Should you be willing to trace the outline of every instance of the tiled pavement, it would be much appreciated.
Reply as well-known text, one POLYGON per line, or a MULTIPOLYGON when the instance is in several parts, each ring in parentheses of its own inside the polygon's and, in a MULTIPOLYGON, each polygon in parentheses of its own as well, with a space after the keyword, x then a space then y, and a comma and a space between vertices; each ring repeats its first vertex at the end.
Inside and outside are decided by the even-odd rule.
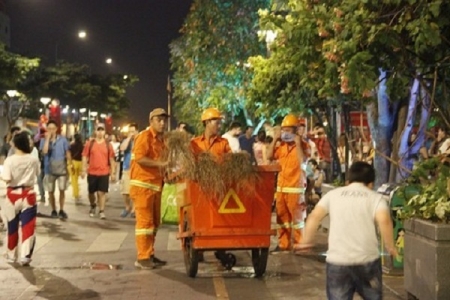
MULTIPOLYGON (((325 277, 323 260, 319 255, 299 256, 289 254, 270 256, 266 276, 262 279, 255 279, 252 272, 250 254, 243 251, 237 253, 237 266, 229 272, 223 270, 211 253, 205 253, 206 263, 200 265, 199 275, 195 280, 186 276, 180 244, 175 238, 177 226, 164 226, 158 233, 156 248, 158 256, 170 262, 165 268, 149 271, 135 270, 133 266, 135 255, 133 218, 122 219, 118 217, 122 207, 121 198, 114 184, 107 207, 107 220, 89 218, 87 200, 81 205, 74 205, 69 196, 67 203, 68 221, 63 221, 42 217, 38 217, 37 234, 37 246, 31 268, 13 267, 0 260, 0 299, 185 299, 326 299, 325 288, 325 277), (113 270, 105 269, 112 265, 113 270)), ((402 278, 386 277, 385 299, 407 299, 402 288, 403 283, 402 278)), ((48 216, 50 209, 42 205, 39 209, 40 213, 48 216)), ((324 248, 325 234, 321 234, 322 245, 318 248, 324 248)))

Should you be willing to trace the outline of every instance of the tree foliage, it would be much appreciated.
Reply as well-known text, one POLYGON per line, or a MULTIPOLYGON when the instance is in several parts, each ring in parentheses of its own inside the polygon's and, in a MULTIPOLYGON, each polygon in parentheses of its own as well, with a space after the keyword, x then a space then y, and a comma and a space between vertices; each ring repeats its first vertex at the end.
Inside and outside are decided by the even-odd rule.
POLYGON ((214 106, 229 114, 229 117, 233 118, 240 114, 244 114, 246 118, 251 118, 251 114, 247 114, 246 107, 246 93, 252 78, 251 73, 246 62, 249 57, 266 53, 266 45, 258 39, 258 9, 269 7, 270 0, 195 0, 185 21, 180 31, 182 35, 170 44, 171 58, 171 67, 174 72, 173 82, 174 86, 175 112, 177 119, 198 124, 201 111, 206 107, 214 106))
MULTIPOLYGON (((261 24, 262 29, 277 31, 277 37, 270 48, 270 57, 255 56, 249 59, 254 69, 253 87, 249 94, 251 101, 255 104, 264 103, 264 108, 259 113, 269 113, 282 107, 289 107, 298 111, 308 106, 315 105, 324 107, 354 102, 368 104, 374 121, 371 130, 387 143, 381 151, 389 155, 389 142, 395 127, 392 123, 397 114, 399 103, 403 101, 407 105, 413 83, 417 81, 427 97, 435 96, 433 81, 446 82, 441 75, 448 66, 450 55, 450 2, 440 0, 387 0, 383 1, 369 0, 345 0, 341 1, 321 0, 280 0, 270 10, 260 10, 261 24)), ((396 124, 399 128, 404 125, 396 124)))
POLYGON ((251 94, 255 100, 268 99, 273 103, 281 104, 298 102, 301 96, 310 96, 312 100, 319 99, 347 99, 363 101, 376 96, 372 91, 378 86, 380 69, 388 71, 387 84, 388 94, 392 101, 406 97, 409 91, 411 80, 420 75, 424 76, 449 58, 450 21, 447 16, 450 11, 450 3, 440 0, 424 1, 412 0, 366 1, 348 0, 340 1, 322 0, 284 1, 284 11, 275 10, 271 12, 264 10, 260 11, 262 28, 278 31, 278 37, 272 46, 270 58, 255 57, 250 60, 255 68, 254 89, 251 94))

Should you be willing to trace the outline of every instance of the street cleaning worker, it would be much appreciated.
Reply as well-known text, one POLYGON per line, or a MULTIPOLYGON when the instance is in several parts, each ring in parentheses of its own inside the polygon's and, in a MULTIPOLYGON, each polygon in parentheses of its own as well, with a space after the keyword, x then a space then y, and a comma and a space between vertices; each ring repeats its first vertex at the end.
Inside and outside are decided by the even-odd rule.
POLYGON ((304 200, 304 179, 303 172, 301 168, 304 158, 301 143, 301 138, 297 133, 298 120, 295 115, 289 114, 283 120, 281 126, 281 133, 279 129, 274 131, 274 139, 268 148, 268 157, 278 161, 281 167, 278 177, 276 200, 276 207, 278 230, 278 245, 272 253, 275 254, 291 250, 292 242, 292 232, 295 243, 299 243, 301 239, 301 229, 303 226, 303 211, 305 207, 304 200))
POLYGON ((203 152, 209 152, 211 153, 220 160, 224 154, 231 153, 231 149, 227 140, 227 139, 220 137, 220 129, 223 117, 220 111, 216 108, 209 108, 204 110, 201 116, 201 120, 205 129, 203 135, 197 137, 191 140, 191 144, 192 150, 195 156, 197 156, 203 152))
POLYGON ((149 116, 150 126, 141 132, 136 136, 134 146, 132 152, 130 174, 130 196, 134 202, 136 219, 135 234, 136 238, 137 256, 136 267, 142 269, 152 269, 167 263, 155 257, 154 252, 154 246, 157 230, 160 224, 161 196, 164 174, 163 169, 168 165, 167 161, 163 160, 163 151, 165 151, 164 134, 169 116, 163 108, 157 108, 152 111, 149 116))
MULTIPOLYGON (((209 152, 215 156, 219 162, 222 160, 224 154, 231 153, 232 151, 229 144, 228 140, 220 136, 220 129, 223 117, 220 111, 216 108, 209 108, 204 110, 201 116, 201 120, 205 129, 203 134, 191 140, 191 147, 193 152, 196 157, 200 154, 204 152, 209 152)), ((199 261, 204 261, 203 253, 201 250, 199 253, 199 261)), ((224 250, 219 253, 224 255, 224 250)))

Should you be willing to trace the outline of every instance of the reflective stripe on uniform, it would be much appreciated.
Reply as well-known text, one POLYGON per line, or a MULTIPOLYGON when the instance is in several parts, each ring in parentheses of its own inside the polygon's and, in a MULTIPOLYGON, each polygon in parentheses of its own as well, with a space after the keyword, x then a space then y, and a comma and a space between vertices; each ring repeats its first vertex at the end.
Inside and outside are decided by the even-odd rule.
POLYGON ((161 187, 157 185, 152 184, 137 180, 130 180, 130 184, 131 186, 135 186, 150 189, 159 192, 161 191, 161 187))
POLYGON ((154 235, 154 233, 155 233, 153 229, 135 229, 135 234, 136 236, 145 235, 154 235))
POLYGON ((135 154, 131 154, 131 160, 134 160, 135 158, 135 154))
POLYGON ((297 224, 293 224, 292 227, 294 229, 300 229, 304 228, 305 224, 305 222, 301 221, 303 222, 301 222, 297 224))
POLYGON ((304 192, 304 188, 300 188, 286 187, 277 187, 277 192, 292 194, 303 194, 304 192))
POLYGON ((287 229, 291 228, 291 224, 289 223, 282 223, 284 224, 279 224, 278 223, 277 228, 282 229, 287 229))

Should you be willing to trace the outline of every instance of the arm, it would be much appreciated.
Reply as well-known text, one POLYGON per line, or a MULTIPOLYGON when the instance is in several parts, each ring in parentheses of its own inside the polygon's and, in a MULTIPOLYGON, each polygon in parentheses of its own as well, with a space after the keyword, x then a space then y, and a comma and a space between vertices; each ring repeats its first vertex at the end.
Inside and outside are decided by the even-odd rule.
POLYGON ((41 149, 43 154, 46 155, 48 154, 49 150, 50 136, 47 131, 45 138, 41 144, 41 149))
POLYGON ((122 143, 119 149, 119 150, 123 152, 126 151, 130 143, 131 139, 131 137, 129 137, 125 139, 122 143))
POLYGON ((7 159, 6 159, 3 166, 3 170, 1 174, 0 179, 8 184, 11 182, 12 176, 11 169, 9 164, 9 160, 7 159))
POLYGON ((315 179, 314 187, 319 188, 322 186, 323 180, 323 172, 320 172, 319 177, 318 177, 316 181, 315 179))
POLYGON ((385 247, 391 255, 396 256, 398 255, 394 244, 393 227, 393 225, 390 214, 387 208, 381 208, 376 211, 375 216, 375 222, 376 222, 378 226, 385 245, 385 247))
POLYGON ((326 209, 320 205, 316 205, 312 213, 308 216, 304 232, 304 236, 300 245, 295 245, 293 248, 299 250, 309 248, 313 245, 314 238, 320 224, 323 219, 328 213, 326 209))
POLYGON ((301 137, 298 135, 295 136, 296 151, 298 160, 300 164, 302 164, 304 160, 303 161, 304 157, 303 149, 301 143, 301 137))
POLYGON ((168 161, 165 161, 155 160, 149 156, 150 154, 149 148, 150 142, 147 136, 143 134, 141 134, 136 138, 133 151, 135 158, 136 163, 137 163, 142 166, 147 167, 157 167, 162 168, 168 165, 168 161))

